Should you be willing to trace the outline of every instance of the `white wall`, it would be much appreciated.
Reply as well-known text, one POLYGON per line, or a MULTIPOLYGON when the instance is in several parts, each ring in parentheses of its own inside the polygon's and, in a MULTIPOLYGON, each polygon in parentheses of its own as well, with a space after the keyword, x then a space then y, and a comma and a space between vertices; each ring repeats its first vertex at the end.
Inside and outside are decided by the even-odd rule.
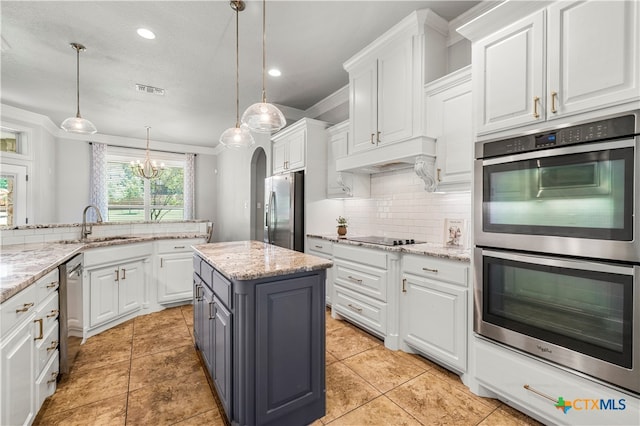
POLYGON ((205 154, 197 154, 195 161, 195 219, 206 219, 215 223, 217 200, 217 176, 216 172, 217 164, 217 156, 205 154))
POLYGON ((471 64, 471 43, 468 39, 463 39, 453 44, 448 47, 448 64, 447 69, 449 73, 464 67, 471 64))
POLYGON ((348 235, 376 235, 403 238, 413 238, 433 243, 442 243, 444 239, 444 219, 466 219, 468 231, 471 217, 471 192, 464 192, 441 194, 424 192, 424 182, 410 169, 371 175, 371 198, 362 200, 345 200, 345 215, 349 221, 348 235))
POLYGON ((91 145, 85 141, 58 139, 56 146, 56 160, 58 172, 55 179, 57 190, 57 211, 55 223, 82 223, 82 214, 84 209, 90 202, 90 183, 91 145))

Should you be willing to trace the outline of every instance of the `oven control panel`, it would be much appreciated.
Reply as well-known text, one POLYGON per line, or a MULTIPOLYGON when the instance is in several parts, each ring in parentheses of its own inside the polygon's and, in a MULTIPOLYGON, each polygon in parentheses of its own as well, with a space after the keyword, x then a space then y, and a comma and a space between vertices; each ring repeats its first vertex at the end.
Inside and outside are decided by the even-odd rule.
POLYGON ((636 115, 626 115, 624 116, 562 128, 552 131, 533 134, 492 142, 488 142, 483 145, 483 155, 479 158, 484 158, 528 152, 562 146, 592 142, 634 135, 636 115))

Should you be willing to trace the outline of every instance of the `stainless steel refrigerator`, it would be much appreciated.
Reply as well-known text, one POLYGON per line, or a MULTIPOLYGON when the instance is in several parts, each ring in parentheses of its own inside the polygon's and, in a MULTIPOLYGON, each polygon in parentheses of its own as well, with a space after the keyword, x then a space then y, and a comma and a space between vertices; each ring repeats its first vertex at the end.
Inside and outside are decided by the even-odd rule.
POLYGON ((304 251, 304 171, 272 176, 265 179, 265 202, 264 241, 268 243, 302 252, 304 251))

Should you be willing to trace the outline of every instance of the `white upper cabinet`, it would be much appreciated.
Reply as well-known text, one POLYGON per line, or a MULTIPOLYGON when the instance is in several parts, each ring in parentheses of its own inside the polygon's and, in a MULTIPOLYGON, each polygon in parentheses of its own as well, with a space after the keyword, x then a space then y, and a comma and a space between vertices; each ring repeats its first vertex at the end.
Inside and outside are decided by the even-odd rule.
POLYGON ((629 109, 637 108, 640 97, 640 37, 639 33, 640 9, 638 1, 618 1, 612 2, 593 0, 589 1, 558 1, 521 19, 523 13, 531 12, 530 8, 538 7, 534 1, 521 7, 520 2, 506 2, 458 30, 473 41, 474 87, 477 109, 477 134, 482 135, 528 125, 604 108, 630 103, 629 109))
POLYGON ((426 120, 426 126, 428 134, 436 139, 436 174, 437 186, 439 190, 469 190, 471 180, 474 136, 473 131, 472 97, 471 82, 471 67, 468 66, 425 86, 426 120))
POLYGON ((346 62, 343 67, 349 74, 349 115, 351 127, 348 150, 349 155, 374 149, 378 146, 424 136, 421 117, 422 109, 421 89, 424 84, 443 75, 446 69, 446 36, 449 28, 444 20, 426 8, 414 12, 382 36, 346 62))
POLYGON ((349 131, 349 122, 346 121, 335 125, 327 129, 328 138, 327 149, 327 198, 337 198, 341 199, 354 197, 359 198, 368 198, 370 195, 370 175, 364 174, 336 171, 336 160, 347 156, 348 151, 349 131))
POLYGON ((275 174, 298 170, 305 167, 306 128, 300 127, 280 137, 274 137, 273 154, 273 173, 275 174))

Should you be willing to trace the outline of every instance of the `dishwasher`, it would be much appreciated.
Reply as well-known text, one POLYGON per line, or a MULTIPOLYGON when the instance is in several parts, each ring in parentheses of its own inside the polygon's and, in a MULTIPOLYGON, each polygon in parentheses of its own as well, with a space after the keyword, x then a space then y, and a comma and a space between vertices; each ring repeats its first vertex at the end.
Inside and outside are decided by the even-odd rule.
POLYGON ((77 325, 81 324, 82 312, 82 277, 83 255, 79 254, 74 257, 65 263, 59 266, 59 307, 60 311, 59 318, 59 347, 60 355, 59 374, 58 379, 68 374, 77 355, 82 339, 82 327, 77 325))

